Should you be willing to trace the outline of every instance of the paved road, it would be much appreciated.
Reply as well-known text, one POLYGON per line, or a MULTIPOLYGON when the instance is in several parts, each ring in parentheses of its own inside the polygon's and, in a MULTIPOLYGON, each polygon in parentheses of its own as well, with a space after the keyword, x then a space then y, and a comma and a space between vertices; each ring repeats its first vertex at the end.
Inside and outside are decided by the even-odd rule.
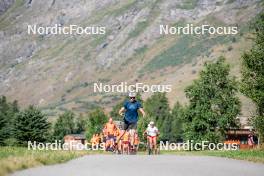
POLYGON ((164 155, 155 156, 135 155, 126 156, 114 155, 90 155, 70 161, 66 163, 49 166, 44 166, 25 170, 14 173, 13 176, 264 176, 264 164, 258 164, 249 162, 230 159, 213 157, 186 156, 164 155))

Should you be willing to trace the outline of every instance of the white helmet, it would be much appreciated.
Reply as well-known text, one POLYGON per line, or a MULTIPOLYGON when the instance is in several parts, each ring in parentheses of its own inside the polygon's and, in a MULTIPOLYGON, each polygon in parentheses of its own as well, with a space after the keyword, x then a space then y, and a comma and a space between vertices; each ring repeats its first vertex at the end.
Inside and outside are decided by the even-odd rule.
POLYGON ((148 124, 150 125, 154 125, 154 122, 152 121, 148 124))
POLYGON ((129 92, 129 97, 136 97, 136 93, 134 92, 129 92))

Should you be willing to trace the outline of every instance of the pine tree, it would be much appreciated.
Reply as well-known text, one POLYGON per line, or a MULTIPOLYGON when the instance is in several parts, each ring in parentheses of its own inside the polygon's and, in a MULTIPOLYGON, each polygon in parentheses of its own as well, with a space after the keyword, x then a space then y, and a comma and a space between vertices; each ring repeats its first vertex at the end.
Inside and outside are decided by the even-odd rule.
POLYGON ((6 99, 7 98, 3 96, 1 97, 0 98, 0 144, 3 145, 4 143, 4 141, 7 137, 7 121, 8 123, 7 119, 8 120, 6 116, 7 108, 8 110, 6 99))
POLYGON ((6 98, 7 97, 3 96, 1 97, 0 98, 0 145, 12 145, 15 143, 14 136, 14 120, 15 114, 19 112, 19 108, 17 102, 18 101, 15 101, 12 103, 7 102, 6 98))
POLYGON ((50 125, 50 123, 48 122, 46 117, 42 114, 40 110, 33 106, 29 106, 28 108, 20 112, 15 116, 14 123, 14 136, 18 141, 21 144, 25 144, 29 141, 44 142, 48 137, 48 132, 50 125))
POLYGON ((4 144, 4 140, 7 139, 8 135, 6 134, 8 133, 7 130, 7 119, 5 115, 1 110, 0 113, 0 145, 3 145, 4 144))
POLYGON ((183 137, 183 133, 182 120, 184 116, 184 109, 180 104, 178 101, 174 106, 171 113, 172 117, 171 130, 171 137, 170 141, 175 142, 177 142, 182 141, 183 137))
POLYGON ((168 141, 172 142, 172 127, 173 129, 172 125, 173 119, 171 114, 167 114, 165 118, 162 126, 160 129, 161 132, 160 139, 164 141, 168 141))

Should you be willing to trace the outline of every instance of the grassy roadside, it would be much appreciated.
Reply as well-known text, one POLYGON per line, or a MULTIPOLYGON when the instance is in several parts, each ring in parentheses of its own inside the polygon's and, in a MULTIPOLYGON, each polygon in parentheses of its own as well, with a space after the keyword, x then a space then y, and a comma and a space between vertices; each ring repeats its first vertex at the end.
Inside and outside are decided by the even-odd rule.
MULTIPOLYGON (((10 173, 15 171, 37 166, 54 164, 58 163, 62 163, 78 157, 80 157, 89 154, 102 154, 100 153, 107 154, 102 151, 55 151, 49 150, 45 151, 37 150, 27 150, 27 148, 17 147, 0 147, 0 176, 4 176, 10 173)), ((241 160, 251 161, 260 163, 264 163, 264 149, 260 150, 251 150, 229 151, 161 151, 161 154, 179 155, 190 156, 210 156, 223 157, 241 160)), ((139 154, 146 154, 146 152, 139 152, 139 154)), ((109 154, 111 153, 106 153, 109 154)))
POLYGON ((260 150, 254 149, 256 150, 245 150, 227 151, 161 151, 161 154, 171 154, 180 155, 197 156, 212 156, 229 158, 234 159, 243 160, 261 163, 264 163, 264 149, 260 150))
POLYGON ((93 154, 96 152, 90 151, 55 151, 49 150, 45 151, 37 150, 27 150, 27 148, 19 147, 0 147, 0 176, 3 176, 15 171, 32 167, 43 165, 48 165, 58 163, 62 163, 70 160, 75 158, 83 156, 87 154, 93 154))

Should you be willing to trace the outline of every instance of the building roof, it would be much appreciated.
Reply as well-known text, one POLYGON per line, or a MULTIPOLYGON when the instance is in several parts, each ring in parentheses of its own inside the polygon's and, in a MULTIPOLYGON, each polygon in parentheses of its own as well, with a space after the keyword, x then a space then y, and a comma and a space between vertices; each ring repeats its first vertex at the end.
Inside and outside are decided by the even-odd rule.
POLYGON ((228 130, 226 134, 231 135, 248 135, 253 133, 253 134, 257 132, 253 131, 249 130, 251 129, 231 129, 229 130, 228 130))

